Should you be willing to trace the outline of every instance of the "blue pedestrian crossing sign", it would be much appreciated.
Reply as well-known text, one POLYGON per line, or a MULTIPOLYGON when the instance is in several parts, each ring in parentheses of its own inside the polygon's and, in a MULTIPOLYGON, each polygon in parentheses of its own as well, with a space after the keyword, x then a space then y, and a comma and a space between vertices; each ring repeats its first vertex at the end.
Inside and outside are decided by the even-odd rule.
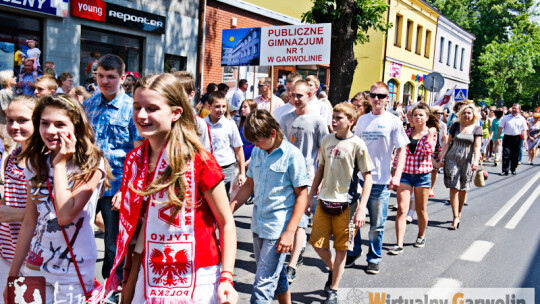
POLYGON ((459 101, 467 99, 467 93, 468 89, 457 89, 456 87, 454 95, 454 99, 455 101, 459 101))

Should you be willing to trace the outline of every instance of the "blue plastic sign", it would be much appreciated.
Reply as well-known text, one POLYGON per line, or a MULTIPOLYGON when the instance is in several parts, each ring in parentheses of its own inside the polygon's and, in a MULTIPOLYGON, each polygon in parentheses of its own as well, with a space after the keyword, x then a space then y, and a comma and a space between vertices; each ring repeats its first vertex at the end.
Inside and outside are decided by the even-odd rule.
POLYGON ((3 5, 23 9, 32 11, 56 16, 61 17, 67 17, 69 9, 69 0, 36 0, 32 1, 20 0, 4 0, 0 2, 1 5, 3 5))
POLYGON ((455 89, 454 98, 455 101, 459 101, 467 99, 467 97, 468 89, 455 89))

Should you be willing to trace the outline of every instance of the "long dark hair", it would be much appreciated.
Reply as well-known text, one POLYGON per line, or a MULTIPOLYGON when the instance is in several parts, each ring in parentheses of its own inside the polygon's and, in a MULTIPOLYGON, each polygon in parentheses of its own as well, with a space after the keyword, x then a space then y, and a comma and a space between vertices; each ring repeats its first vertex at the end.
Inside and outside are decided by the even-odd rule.
POLYGON ((52 107, 65 112, 70 119, 74 126, 74 135, 77 140, 75 146, 75 152, 72 157, 73 162, 80 170, 67 178, 76 181, 85 179, 87 175, 97 169, 102 159, 105 163, 105 172, 108 178, 104 182, 105 189, 109 187, 109 179, 113 178, 110 167, 103 153, 98 147, 95 142, 94 132, 80 103, 68 94, 57 94, 43 97, 38 102, 35 108, 32 116, 32 120, 34 127, 34 133, 30 136, 28 146, 20 155, 20 159, 27 159, 35 175, 30 181, 33 186, 40 187, 47 179, 49 170, 47 159, 43 154, 49 151, 41 136, 39 130, 42 112, 48 107, 52 107))
POLYGON ((420 103, 414 107, 412 111, 413 117, 416 110, 423 110, 425 111, 427 116, 428 116, 428 121, 426 122, 426 126, 430 127, 429 128, 433 127, 437 130, 439 130, 440 129, 439 120, 431 111, 428 105, 422 102, 420 103))
MULTIPOLYGON (((254 100, 250 99, 246 99, 241 103, 240 107, 238 111, 240 112, 243 105, 243 104, 247 102, 249 107, 250 107, 250 113, 255 111, 256 109, 257 111, 257 104, 254 100)), ((246 116, 241 116, 241 118, 239 124, 239 130, 241 129, 245 122, 247 118, 246 116)))

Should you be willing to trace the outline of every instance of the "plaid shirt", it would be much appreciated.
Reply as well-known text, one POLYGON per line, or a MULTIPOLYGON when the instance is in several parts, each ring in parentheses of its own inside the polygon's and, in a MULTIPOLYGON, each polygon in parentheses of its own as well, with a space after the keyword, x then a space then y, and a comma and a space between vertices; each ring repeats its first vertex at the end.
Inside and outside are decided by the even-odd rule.
POLYGON ((106 191, 104 196, 111 196, 120 190, 123 171, 124 160, 128 152, 134 148, 134 141, 143 139, 138 133, 132 118, 133 110, 133 99, 126 94, 122 88, 120 92, 112 101, 108 102, 104 99, 100 93, 84 101, 83 105, 85 109, 88 119, 94 130, 97 145, 102 150, 110 165, 114 176, 117 180, 111 181, 111 188, 106 191))
MULTIPOLYGON (((405 165, 402 173, 415 174, 423 174, 430 173, 433 169, 431 158, 435 150, 435 143, 438 141, 436 136, 434 143, 427 142, 428 133, 418 141, 415 152, 413 155, 409 149, 409 145, 407 145, 407 153, 405 165)), ((412 127, 405 132, 409 138, 412 132, 412 127)), ((396 157, 393 164, 394 168, 397 166, 397 157, 396 157)))

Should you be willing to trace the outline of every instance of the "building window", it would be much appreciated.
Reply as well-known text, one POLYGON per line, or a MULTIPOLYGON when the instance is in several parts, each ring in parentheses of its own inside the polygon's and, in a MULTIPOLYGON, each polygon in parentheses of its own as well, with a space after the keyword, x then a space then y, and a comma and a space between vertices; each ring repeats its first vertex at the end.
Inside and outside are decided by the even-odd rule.
POLYGON ((413 27, 413 21, 409 20, 407 22, 407 31, 406 44, 405 49, 411 51, 412 49, 412 45, 413 27))
POLYGON ((431 34, 433 33, 429 30, 426 30, 426 38, 425 43, 424 56, 427 58, 431 57, 430 56, 431 38, 431 34))
POLYGON ((395 34, 395 38, 394 45, 398 47, 401 47, 402 37, 403 19, 403 16, 402 16, 398 14, 396 15, 395 34))
POLYGON ((421 53, 422 43, 423 27, 419 25, 417 26, 416 37, 416 51, 415 49, 416 54, 420 55, 421 53))
POLYGON ((168 73, 168 72, 181 71, 185 71, 187 66, 187 57, 174 55, 170 54, 165 54, 164 71, 168 73))
POLYGON ((418 89, 418 99, 420 100, 424 100, 422 101, 426 102, 426 98, 425 98, 427 94, 426 95, 427 91, 423 85, 420 85, 418 89))
POLYGON ((440 47, 439 62, 442 63, 443 63, 444 49, 445 38, 443 37, 441 37, 440 40, 440 47))
POLYGON ((132 73, 137 77, 141 72, 143 48, 143 39, 140 37, 102 30, 83 27, 81 30, 81 59, 80 78, 82 85, 86 79, 91 77, 91 71, 85 75, 85 69, 87 70, 88 64, 94 61, 96 52, 98 52, 102 55, 107 54, 114 54, 120 56, 126 64, 126 73, 132 73))
POLYGON ((447 54, 447 65, 450 66, 451 53, 452 47, 452 42, 450 41, 448 41, 447 54))
POLYGON ((409 100, 413 100, 413 95, 414 89, 413 85, 409 82, 404 85, 403 97, 402 100, 404 104, 408 105, 409 104, 409 100))
POLYGON ((457 69, 458 55, 459 46, 456 43, 455 47, 454 56, 454 69, 457 69))
POLYGON ((0 56, 0 70, 13 70, 16 78, 21 70, 23 63, 18 60, 15 63, 15 54, 20 50, 26 56, 28 48, 26 40, 32 37, 38 41, 38 47, 42 52, 39 58, 40 65, 43 66, 45 56, 44 56, 43 52, 46 47, 43 37, 43 23, 42 19, 19 15, 9 12, 0 12, 0 25, 2 29, 0 33, 0 43, 1 47, 0 56))
POLYGON ((463 70, 464 62, 465 50, 466 49, 462 48, 461 51, 460 69, 462 72, 463 70))
POLYGON ((397 100, 398 94, 398 90, 399 86, 395 80, 392 79, 388 81, 389 95, 389 99, 391 103, 392 103, 397 100))

